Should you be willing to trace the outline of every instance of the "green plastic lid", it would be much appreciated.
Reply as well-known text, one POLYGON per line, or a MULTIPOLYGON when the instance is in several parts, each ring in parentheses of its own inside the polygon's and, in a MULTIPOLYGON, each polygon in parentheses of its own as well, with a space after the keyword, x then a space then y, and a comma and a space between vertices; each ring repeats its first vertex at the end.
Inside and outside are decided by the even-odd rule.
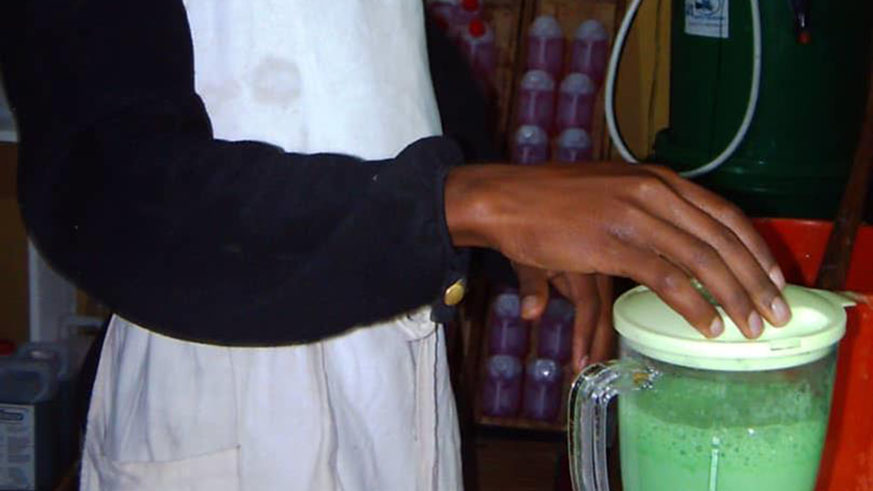
POLYGON ((613 323, 628 347, 651 358, 669 363, 693 368, 723 371, 750 371, 769 370, 799 366, 825 357, 845 333, 846 315, 845 308, 855 304, 852 300, 840 294, 792 285, 787 285, 783 294, 792 312, 792 320, 784 327, 776 328, 765 322, 764 334, 753 340, 747 339, 721 308, 716 307, 724 320, 725 331, 716 339, 707 339, 647 287, 637 287, 625 293, 615 302, 613 323))

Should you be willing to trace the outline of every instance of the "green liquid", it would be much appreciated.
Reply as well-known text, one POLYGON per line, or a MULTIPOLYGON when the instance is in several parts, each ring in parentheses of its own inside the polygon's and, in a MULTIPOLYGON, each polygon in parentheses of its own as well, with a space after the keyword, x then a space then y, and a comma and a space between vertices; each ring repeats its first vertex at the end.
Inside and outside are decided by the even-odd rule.
POLYGON ((623 395, 619 403, 619 415, 622 479, 625 491, 800 491, 813 490, 826 431, 830 385, 829 377, 822 377, 818 389, 803 381, 761 384, 723 382, 719 383, 693 379, 664 377, 656 383, 654 389, 623 395))

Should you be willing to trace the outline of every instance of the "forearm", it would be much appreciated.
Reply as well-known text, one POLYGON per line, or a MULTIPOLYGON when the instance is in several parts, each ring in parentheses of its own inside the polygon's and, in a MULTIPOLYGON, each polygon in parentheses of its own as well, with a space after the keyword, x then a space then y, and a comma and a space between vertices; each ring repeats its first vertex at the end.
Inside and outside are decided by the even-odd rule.
POLYGON ((106 0, 55 10, 51 2, 36 0, 18 4, 0 22, 0 57, 21 133, 19 199, 28 231, 49 261, 62 273, 126 317, 152 329, 181 338, 227 344, 282 344, 317 340, 431 302, 441 295, 443 283, 455 274, 457 260, 443 223, 442 184, 447 167, 462 160, 453 144, 440 138, 418 142, 394 159, 365 163, 348 156, 291 154, 264 143, 215 141, 204 108, 194 91, 190 38, 181 1, 160 0, 138 9, 106 0))

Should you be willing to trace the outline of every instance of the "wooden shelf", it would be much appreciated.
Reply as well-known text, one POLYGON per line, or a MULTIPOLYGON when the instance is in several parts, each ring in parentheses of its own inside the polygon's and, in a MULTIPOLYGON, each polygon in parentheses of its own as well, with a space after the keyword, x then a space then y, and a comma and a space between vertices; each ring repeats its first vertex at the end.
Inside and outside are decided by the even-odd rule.
MULTIPOLYGON (((495 40, 498 46, 498 63, 495 79, 494 121, 497 144, 508 154, 508 143, 515 128, 514 113, 517 87, 524 72, 525 48, 528 27, 538 15, 553 15, 561 25, 568 40, 584 20, 595 19, 611 30, 613 37, 622 18, 626 4, 625 0, 485 0, 485 17, 495 31, 495 40)), ((564 368, 562 405, 557 422, 541 422, 518 417, 508 418, 496 418, 483 415, 480 409, 481 385, 485 375, 484 362, 488 357, 487 338, 488 312, 494 286, 481 281, 471 287, 461 315, 460 358, 453 370, 459 370, 460 384, 459 406, 463 423, 490 427, 558 433, 565 431, 567 397, 574 373, 568 367, 564 368)), ((610 160, 612 149, 606 129, 602 94, 597 99, 591 136, 594 147, 593 155, 596 160, 610 160)), ((531 349, 523 364, 530 360, 536 352, 536 325, 531 331, 531 349)), ((569 58, 569 48, 565 54, 569 58)))
POLYGON ((485 426, 516 429, 521 430, 541 431, 558 433, 562 433, 566 432, 566 426, 561 423, 550 423, 521 418, 499 418, 479 415, 476 422, 480 425, 485 426))
MULTIPOLYGON (((494 104, 497 145, 508 152, 510 139, 515 127, 515 102, 518 85, 524 73, 524 61, 526 57, 526 43, 527 29, 538 15, 552 15, 557 19, 569 41, 578 25, 588 19, 596 19, 608 28, 618 26, 624 9, 624 0, 486 0, 485 19, 493 26, 498 47, 498 63, 495 78, 496 100, 494 104)), ((599 160, 607 159, 611 152, 608 134, 605 130, 603 99, 602 95, 597 98, 594 121, 590 136, 594 145, 594 157, 599 160)), ((565 55, 569 61, 570 50, 566 48, 565 55)))
MULTIPOLYGON (((479 286, 486 289, 478 294, 482 297, 477 308, 482 313, 476 317, 471 328, 480 333, 477 344, 472 347, 476 350, 475 377, 470 385, 473 393, 466 396, 472 401, 473 417, 475 423, 479 425, 525 430, 532 430, 554 432, 564 432, 566 428, 567 403, 569 391, 574 375, 568 363, 562 366, 562 378, 561 403, 556 421, 546 422, 525 418, 521 416, 511 417, 494 417, 483 414, 481 402, 481 389, 486 376, 486 361, 490 355, 488 343, 488 334, 490 323, 490 306, 498 291, 493 285, 487 285, 483 284, 479 286)), ((528 362, 536 359, 538 331, 539 327, 538 323, 533 323, 530 327, 528 352, 522 362, 526 368, 528 362)), ((526 377, 522 372, 522 378, 526 377)))

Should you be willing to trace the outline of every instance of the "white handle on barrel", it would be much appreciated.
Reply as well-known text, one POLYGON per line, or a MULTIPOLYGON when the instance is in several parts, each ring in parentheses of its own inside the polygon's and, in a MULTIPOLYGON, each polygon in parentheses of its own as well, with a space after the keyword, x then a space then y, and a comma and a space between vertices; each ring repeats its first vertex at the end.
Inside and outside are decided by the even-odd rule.
MULTIPOLYGON (((750 7, 753 44, 752 65, 752 70, 748 101, 741 123, 734 136, 722 152, 711 161, 695 168, 681 173, 682 177, 691 178, 701 176, 714 170, 720 166, 732 156, 744 139, 753 120, 759 96, 761 75, 762 42, 760 12, 758 0, 749 0, 750 7)), ((616 37, 608 64, 605 86, 605 99, 604 103, 607 126, 611 140, 622 157, 628 162, 637 163, 637 159, 627 147, 618 128, 614 111, 614 91, 619 62, 629 30, 642 0, 632 0, 623 19, 616 37)))

